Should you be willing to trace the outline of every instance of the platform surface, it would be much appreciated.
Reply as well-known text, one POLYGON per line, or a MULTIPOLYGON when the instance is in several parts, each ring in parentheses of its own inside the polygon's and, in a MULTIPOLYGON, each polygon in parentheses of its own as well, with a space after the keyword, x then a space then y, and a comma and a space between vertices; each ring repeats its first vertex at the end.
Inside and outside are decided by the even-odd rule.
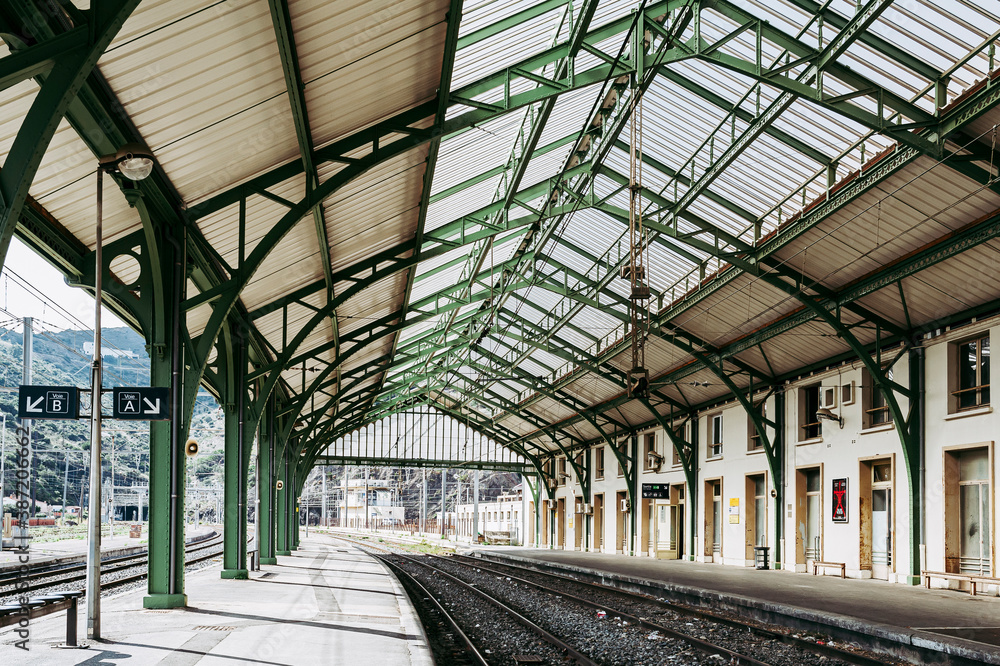
POLYGON ((708 590, 726 595, 747 597, 820 613, 848 617, 867 622, 928 631, 944 636, 952 636, 982 643, 983 650, 1000 652, 1000 598, 989 596, 972 596, 966 592, 893 584, 878 580, 842 579, 837 577, 721 565, 585 552, 509 547, 474 548, 495 555, 507 555, 614 573, 630 577, 662 581, 677 585, 708 590))
MULTIPOLYGON (((311 664, 345 664, 351 666, 432 666, 432 662, 420 624, 402 588, 382 566, 363 553, 330 537, 312 534, 291 556, 278 557, 278 565, 265 565, 248 580, 221 580, 219 564, 187 575, 188 609, 143 610, 144 589, 102 600, 103 641, 83 650, 57 650, 49 646, 65 639, 65 613, 59 613, 31 621, 30 653, 12 646, 17 637, 8 630, 0 631, 0 665, 9 666, 24 664, 118 664, 124 666, 168 666, 256 664, 302 665, 311 664)), ((84 614, 81 606, 79 636, 86 636, 84 614)))

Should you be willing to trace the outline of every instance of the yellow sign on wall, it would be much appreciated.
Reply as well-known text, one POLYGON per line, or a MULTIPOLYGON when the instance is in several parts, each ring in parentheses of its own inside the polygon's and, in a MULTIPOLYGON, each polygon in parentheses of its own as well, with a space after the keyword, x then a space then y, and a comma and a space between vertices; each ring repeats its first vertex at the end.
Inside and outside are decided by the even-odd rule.
POLYGON ((737 496, 729 499, 729 524, 739 524, 740 520, 740 508, 739 510, 740 500, 737 496))

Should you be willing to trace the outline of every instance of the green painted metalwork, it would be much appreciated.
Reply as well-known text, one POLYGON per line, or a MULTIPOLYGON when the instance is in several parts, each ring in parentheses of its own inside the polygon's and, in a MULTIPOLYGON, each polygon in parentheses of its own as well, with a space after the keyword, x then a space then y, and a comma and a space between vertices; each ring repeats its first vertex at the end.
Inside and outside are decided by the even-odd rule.
MULTIPOLYGON (((102 54, 132 12, 139 5, 139 0, 110 0, 100 4, 91 17, 92 25, 79 27, 87 30, 89 40, 73 49, 63 51, 57 54, 51 68, 44 76, 41 86, 6 157, 0 176, 0 266, 2 264, 27 197, 29 188, 48 145, 67 109, 102 54)), ((35 8, 27 3, 21 10, 28 13, 35 8)))

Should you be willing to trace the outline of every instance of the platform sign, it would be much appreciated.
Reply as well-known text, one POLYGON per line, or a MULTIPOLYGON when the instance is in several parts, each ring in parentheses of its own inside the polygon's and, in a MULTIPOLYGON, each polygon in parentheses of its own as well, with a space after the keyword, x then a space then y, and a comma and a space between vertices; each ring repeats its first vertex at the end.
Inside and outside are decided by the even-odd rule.
POLYGON ((79 418, 79 400, 78 387, 54 386, 23 385, 19 387, 18 417, 22 419, 70 419, 74 420, 79 418))
POLYGON ((113 391, 113 418, 125 420, 166 420, 170 419, 169 400, 169 389, 164 387, 115 387, 113 391))
POLYGON ((845 477, 837 479, 833 479, 832 485, 833 503, 832 501, 833 510, 832 521, 844 523, 848 521, 848 501, 847 497, 848 481, 845 477))
POLYGON ((641 497, 644 499, 669 499, 669 484, 647 483, 643 483, 641 489, 641 497))

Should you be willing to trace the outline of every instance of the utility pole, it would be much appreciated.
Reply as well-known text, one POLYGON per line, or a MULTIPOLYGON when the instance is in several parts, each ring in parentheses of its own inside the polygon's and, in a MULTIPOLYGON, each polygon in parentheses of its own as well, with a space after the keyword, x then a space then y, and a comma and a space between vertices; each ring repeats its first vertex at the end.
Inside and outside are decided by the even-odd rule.
POLYGON ((428 508, 428 492, 427 473, 425 468, 422 472, 423 472, 421 499, 420 521, 419 528, 421 534, 426 533, 426 523, 428 508))
POLYGON ((348 528, 348 499, 349 495, 348 488, 349 466, 345 464, 344 467, 344 485, 343 508, 344 506, 342 521, 342 528, 348 528))
POLYGON ((322 496, 321 519, 322 524, 324 527, 328 527, 327 518, 327 465, 322 465, 322 496))
POLYGON ((69 463, 69 458, 68 454, 65 454, 64 481, 62 496, 62 525, 65 527, 68 502, 67 503, 68 487, 69 463))
POLYGON ((368 483, 369 479, 369 470, 366 464, 364 471, 364 479, 365 483, 364 488, 364 512, 365 510, 364 519, 364 526, 366 530, 369 529, 369 487, 368 483))
MULTIPOLYGON (((23 320, 23 332, 22 353, 23 359, 22 384, 29 386, 32 382, 32 358, 33 354, 32 325, 32 318, 26 316, 23 320)), ((18 446, 18 468, 22 469, 26 464, 33 467, 34 455, 33 443, 31 436, 31 419, 22 419, 21 424, 28 443, 29 460, 25 461, 20 460, 20 452, 24 449, 18 446)), ((19 532, 23 539, 20 547, 28 549, 28 525, 19 525, 19 532)), ((26 499, 23 494, 24 486, 18 482, 17 500, 26 499)), ((33 475, 29 475, 28 483, 30 488, 29 495, 33 496, 34 490, 33 475)))
POLYGON ((445 535, 446 505, 446 501, 447 483, 446 479, 447 475, 447 469, 442 470, 441 481, 441 490, 442 494, 441 501, 441 512, 440 535, 445 535))
POLYGON ((472 527, 473 525, 472 543, 474 544, 478 543, 479 529, 479 494, 480 472, 478 469, 474 471, 473 484, 473 516, 472 527))
POLYGON ((0 519, 2 519, 3 513, 4 483, 4 475, 6 427, 6 413, 3 413, 0 417, 2 417, 2 430, 0 430, 0 519))

